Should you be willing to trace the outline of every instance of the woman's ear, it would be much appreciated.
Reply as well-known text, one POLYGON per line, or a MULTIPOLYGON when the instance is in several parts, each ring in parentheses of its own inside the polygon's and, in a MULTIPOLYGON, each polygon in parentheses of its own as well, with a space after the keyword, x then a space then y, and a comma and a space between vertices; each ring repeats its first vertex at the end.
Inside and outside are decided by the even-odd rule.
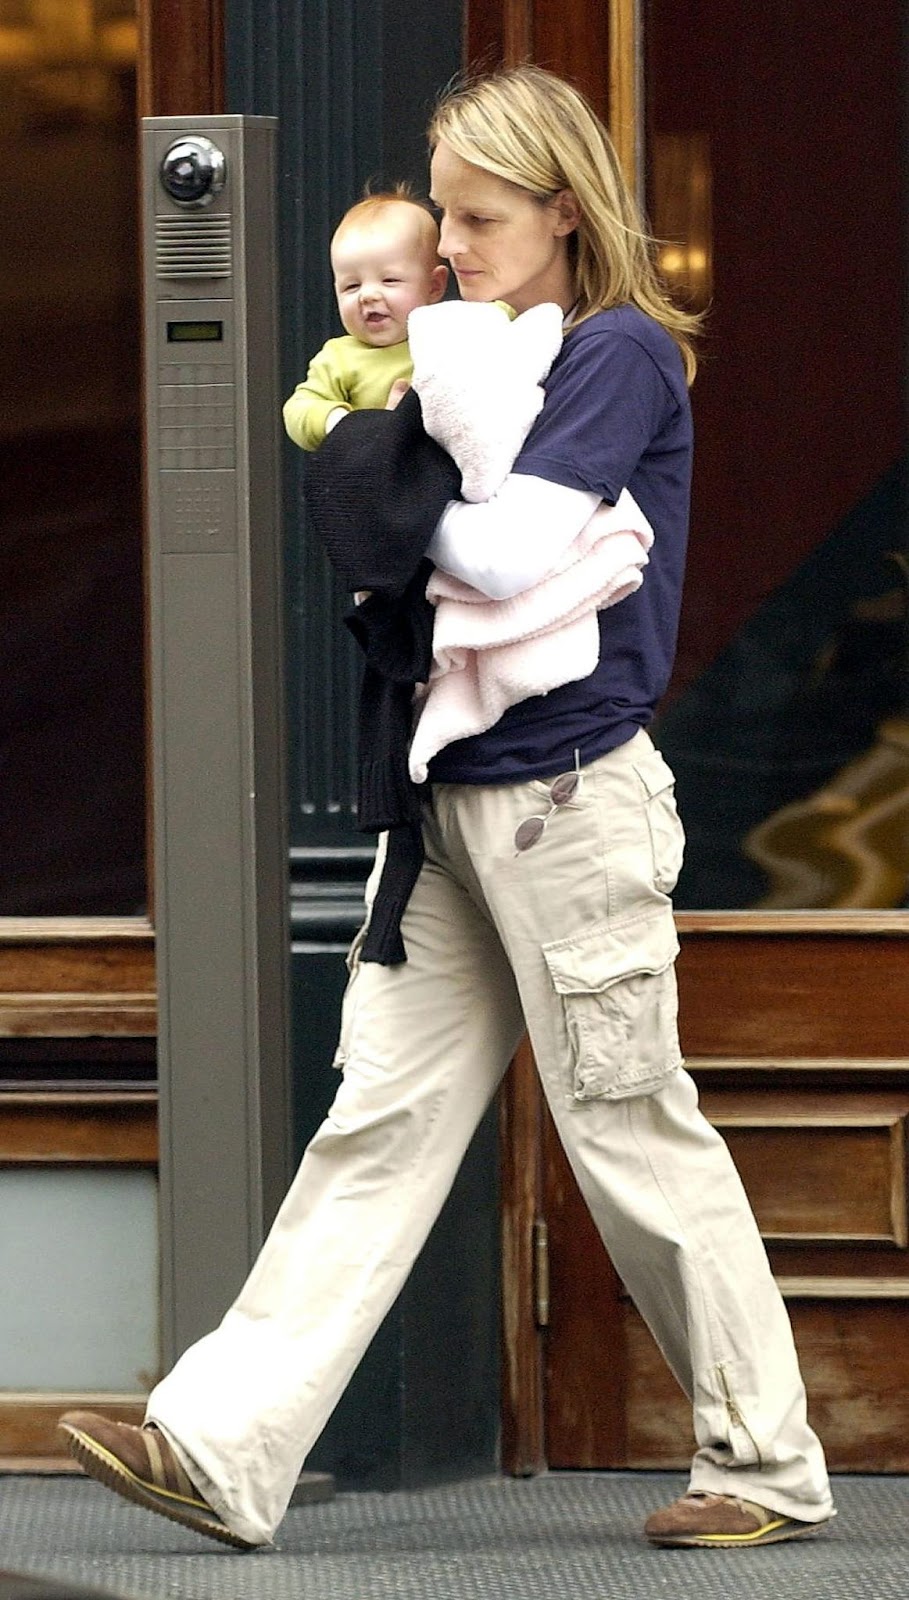
POLYGON ((581 220, 581 209, 573 190, 565 189, 557 193, 550 202, 556 217, 555 236, 563 236, 572 233, 578 226, 581 220))

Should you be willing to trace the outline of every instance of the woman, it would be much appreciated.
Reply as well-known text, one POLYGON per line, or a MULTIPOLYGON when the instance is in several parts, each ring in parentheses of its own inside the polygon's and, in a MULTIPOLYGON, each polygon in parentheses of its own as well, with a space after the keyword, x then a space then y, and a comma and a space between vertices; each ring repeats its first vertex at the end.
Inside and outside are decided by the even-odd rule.
POLYGON ((128 1428, 80 1413, 63 1420, 75 1454, 89 1472, 130 1498, 236 1546, 267 1543, 284 1512, 301 1465, 413 1263, 526 1025, 552 1114, 580 1187, 616 1267, 693 1404, 696 1442, 689 1494, 650 1517, 645 1531, 655 1543, 751 1546, 811 1533, 833 1514, 823 1455, 810 1427, 789 1324, 742 1189, 723 1142, 702 1117, 678 1048, 673 961, 677 950, 670 898, 683 852, 670 772, 645 732, 672 666, 683 570, 691 457, 689 398, 696 321, 667 302, 607 135, 579 94, 549 74, 528 66, 475 80, 444 98, 431 124, 431 196, 440 216, 441 246, 465 299, 508 301, 518 313, 549 300, 561 306, 567 326, 540 415, 500 492, 486 505, 451 501, 434 530, 428 552, 436 564, 492 596, 520 594, 550 570, 598 505, 629 489, 655 531, 643 587, 600 617, 600 663, 590 677, 511 707, 489 732, 448 746, 430 765, 431 799, 423 808, 422 868, 402 916, 406 963, 364 959, 362 934, 353 945, 338 1056, 345 1076, 248 1282, 220 1328, 189 1350, 151 1396, 145 1428, 128 1428))

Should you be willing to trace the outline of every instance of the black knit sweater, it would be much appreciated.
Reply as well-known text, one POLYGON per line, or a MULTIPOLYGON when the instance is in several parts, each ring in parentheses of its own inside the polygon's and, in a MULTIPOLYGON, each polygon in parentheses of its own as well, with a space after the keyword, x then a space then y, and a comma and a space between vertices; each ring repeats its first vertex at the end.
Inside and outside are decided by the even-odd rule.
POLYGON ((350 591, 372 591, 344 620, 366 656, 359 708, 357 825, 364 831, 388 830, 388 849, 360 958, 390 965, 407 960, 399 924, 422 864, 421 789, 410 780, 407 758, 411 729, 414 684, 427 679, 431 665, 433 609, 424 595, 431 566, 424 553, 446 503, 460 494, 460 475, 453 461, 424 431, 418 396, 410 390, 394 411, 352 411, 327 437, 309 463, 304 494, 310 517, 332 563, 350 591))

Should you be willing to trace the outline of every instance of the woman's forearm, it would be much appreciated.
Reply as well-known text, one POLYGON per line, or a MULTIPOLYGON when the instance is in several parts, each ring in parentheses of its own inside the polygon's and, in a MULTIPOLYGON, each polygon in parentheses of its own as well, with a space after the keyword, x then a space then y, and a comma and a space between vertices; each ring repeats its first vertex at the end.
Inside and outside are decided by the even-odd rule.
POLYGON ((439 567, 493 599, 507 599, 530 588, 553 569, 601 502, 597 492, 564 487, 534 476, 510 473, 495 496, 483 503, 450 502, 436 528, 426 554, 439 567))

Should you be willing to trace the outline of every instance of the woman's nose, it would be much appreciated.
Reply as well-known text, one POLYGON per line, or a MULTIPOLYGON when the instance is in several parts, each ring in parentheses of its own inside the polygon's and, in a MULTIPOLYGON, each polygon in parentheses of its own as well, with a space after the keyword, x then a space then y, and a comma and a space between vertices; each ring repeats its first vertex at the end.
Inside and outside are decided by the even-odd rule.
POLYGON ((450 259, 462 252, 463 247, 458 240, 455 229, 448 220, 443 219, 440 225, 439 254, 446 259, 450 259))

